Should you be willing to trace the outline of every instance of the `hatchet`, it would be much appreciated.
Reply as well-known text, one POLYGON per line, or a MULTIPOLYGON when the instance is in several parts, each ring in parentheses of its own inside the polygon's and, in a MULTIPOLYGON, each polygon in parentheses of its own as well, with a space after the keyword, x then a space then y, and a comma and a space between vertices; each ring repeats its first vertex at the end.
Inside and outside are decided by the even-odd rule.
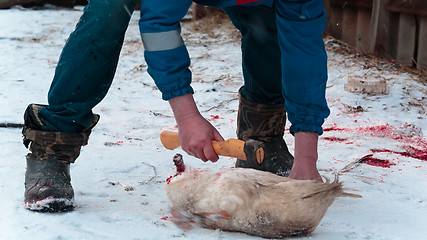
MULTIPOLYGON (((263 163, 264 155, 264 146, 262 142, 256 140, 252 140, 245 141, 232 138, 220 142, 213 140, 212 143, 213 148, 217 155, 224 156, 232 157, 248 161, 255 161, 259 164, 263 163)), ((181 145, 179 141, 178 132, 164 131, 160 135, 160 139, 163 145, 167 149, 172 150, 177 148, 181 145)))

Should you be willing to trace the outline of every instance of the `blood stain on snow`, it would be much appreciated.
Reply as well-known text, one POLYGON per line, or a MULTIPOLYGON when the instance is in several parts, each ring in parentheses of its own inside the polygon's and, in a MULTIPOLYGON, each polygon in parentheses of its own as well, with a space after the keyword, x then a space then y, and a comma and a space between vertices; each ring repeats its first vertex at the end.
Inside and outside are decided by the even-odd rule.
POLYGON ((360 162, 363 163, 367 164, 371 166, 373 166, 385 168, 389 168, 394 165, 396 165, 396 164, 391 162, 387 160, 377 159, 379 158, 374 158, 372 154, 371 154, 363 157, 360 162))
POLYGON ((211 118, 207 120, 210 121, 217 120, 220 119, 224 119, 218 115, 210 115, 211 118))
POLYGON ((168 220, 170 218, 167 216, 163 216, 165 217, 161 217, 161 220, 168 220))
POLYGON ((325 128, 323 128, 324 133, 325 132, 334 131, 351 131, 350 129, 342 128, 338 128, 335 124, 333 127, 325 128))
MULTIPOLYGON (((378 137, 386 137, 400 142, 406 145, 403 147, 407 150, 400 152, 386 149, 371 149, 372 152, 387 152, 392 153, 425 161, 427 161, 427 142, 419 134, 413 135, 407 135, 400 133, 398 129, 392 126, 387 123, 383 125, 367 127, 349 128, 339 128, 336 124, 331 127, 322 129, 325 132, 331 131, 346 132, 351 132, 359 134, 364 134, 369 136, 378 137), (412 146, 418 147, 416 148, 412 146)), ((341 138, 337 138, 333 137, 329 138, 325 137, 323 139, 331 141, 340 141, 341 138)))
POLYGON ((347 139, 334 137, 323 137, 321 138, 328 141, 337 142, 342 142, 347 141, 347 139))
POLYGON ((386 149, 371 149, 371 151, 375 153, 380 152, 392 153, 401 155, 407 157, 409 157, 421 160, 427 161, 427 149, 423 150, 421 150, 414 148, 410 146, 407 146, 407 151, 400 152, 398 151, 394 151, 386 149))

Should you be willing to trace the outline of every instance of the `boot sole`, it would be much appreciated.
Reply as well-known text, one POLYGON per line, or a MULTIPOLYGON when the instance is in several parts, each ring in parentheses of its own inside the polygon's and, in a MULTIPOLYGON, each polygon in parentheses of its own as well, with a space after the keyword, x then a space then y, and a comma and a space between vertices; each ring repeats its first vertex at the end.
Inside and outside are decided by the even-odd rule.
POLYGON ((25 208, 31 211, 40 212, 69 212, 74 210, 74 208, 73 201, 68 199, 48 198, 46 199, 45 199, 33 202, 25 202, 25 208))

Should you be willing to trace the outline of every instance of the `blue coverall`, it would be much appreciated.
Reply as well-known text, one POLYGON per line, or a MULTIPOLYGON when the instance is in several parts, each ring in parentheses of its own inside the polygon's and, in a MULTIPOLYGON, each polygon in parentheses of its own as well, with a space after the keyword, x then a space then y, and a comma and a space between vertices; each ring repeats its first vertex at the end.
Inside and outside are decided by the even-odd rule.
MULTIPOLYGON (((198 0, 194 2, 213 6, 222 7, 229 16, 233 23, 242 33, 243 74, 245 82, 241 92, 248 99, 259 103, 270 104, 284 102, 291 124, 291 133, 302 131, 322 133, 322 123, 329 113, 325 97, 327 75, 326 62, 326 54, 323 41, 321 36, 326 23, 326 19, 322 0, 198 0)), ((92 118, 92 108, 104 98, 112 82, 125 32, 137 0, 90 0, 75 30, 70 36, 62 52, 48 96, 49 105, 41 110, 39 115, 44 124, 43 130, 50 131, 77 132, 90 125, 92 118)), ((149 72, 162 94, 162 98, 166 100, 193 92, 191 85, 190 58, 180 34, 180 22, 193 0, 141 0, 140 30, 145 50, 145 58, 149 72)))

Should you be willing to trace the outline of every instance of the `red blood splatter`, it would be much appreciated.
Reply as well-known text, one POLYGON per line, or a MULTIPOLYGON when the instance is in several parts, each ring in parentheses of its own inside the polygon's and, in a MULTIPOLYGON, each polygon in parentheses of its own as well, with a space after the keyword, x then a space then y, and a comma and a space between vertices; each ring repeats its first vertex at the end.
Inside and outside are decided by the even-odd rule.
POLYGON ((394 151, 386 149, 371 149, 371 151, 375 153, 378 152, 384 152, 398 154, 407 157, 415 158, 416 159, 427 161, 427 149, 425 150, 420 150, 410 146, 406 146, 405 148, 407 148, 407 151, 402 152, 394 151))
POLYGON ((407 153, 405 152, 399 152, 386 149, 372 149, 370 150, 374 153, 379 153, 383 152, 387 153, 391 153, 403 155, 407 153))
POLYGON ((165 217, 161 217, 161 220, 168 220, 169 217, 167 216, 163 216, 165 217))
MULTIPOLYGON (((340 128, 335 124, 331 127, 322 129, 324 132, 333 131, 346 132, 355 133, 361 135, 366 135, 376 137, 386 137, 400 142, 406 145, 403 147, 407 150, 403 152, 393 151, 385 149, 372 149, 373 152, 388 152, 425 161, 427 161, 427 141, 423 139, 421 135, 418 133, 406 135, 402 133, 395 127, 391 126, 388 123, 383 125, 367 127, 349 128, 340 128), (412 146, 418 147, 416 148, 412 146)), ((323 138, 324 139, 332 141, 337 141, 338 138, 331 137, 331 139, 323 138)), ((403 128, 407 127, 405 125, 403 128)))
POLYGON ((349 129, 342 128, 338 128, 335 124, 335 126, 327 128, 323 128, 324 133, 325 132, 332 131, 346 131, 346 130, 348 131, 349 129))
POLYGON ((347 141, 347 139, 334 137, 322 137, 322 139, 335 142, 342 142, 347 141))
POLYGON ((207 120, 211 121, 215 120, 222 119, 219 115, 210 115, 211 118, 207 120))
POLYGON ((407 150, 408 148, 407 153, 408 153, 410 157, 422 160, 427 161, 427 148, 424 148, 424 150, 416 149, 410 146, 406 146, 407 150))
POLYGON ((166 179, 166 183, 169 184, 171 180, 174 176, 170 176, 166 179))
POLYGON ((384 124, 386 125, 375 126, 363 128, 364 127, 356 128, 355 131, 357 133, 367 133, 372 136, 377 137, 388 137, 392 139, 397 140, 403 139, 403 136, 398 134, 396 134, 396 129, 392 127, 388 124, 384 124))
POLYGON ((363 157, 360 162, 363 163, 373 166, 386 168, 390 168, 392 166, 397 164, 395 164, 387 160, 377 159, 379 158, 374 158, 372 154, 371 154, 363 157))
POLYGON ((212 184, 216 182, 218 180, 219 180, 222 175, 227 172, 232 170, 232 168, 228 168, 230 169, 223 169, 217 172, 216 175, 216 176, 212 182, 212 184))
POLYGON ((220 211, 221 216, 225 218, 229 218, 232 216, 225 210, 221 210, 223 211, 220 211))

